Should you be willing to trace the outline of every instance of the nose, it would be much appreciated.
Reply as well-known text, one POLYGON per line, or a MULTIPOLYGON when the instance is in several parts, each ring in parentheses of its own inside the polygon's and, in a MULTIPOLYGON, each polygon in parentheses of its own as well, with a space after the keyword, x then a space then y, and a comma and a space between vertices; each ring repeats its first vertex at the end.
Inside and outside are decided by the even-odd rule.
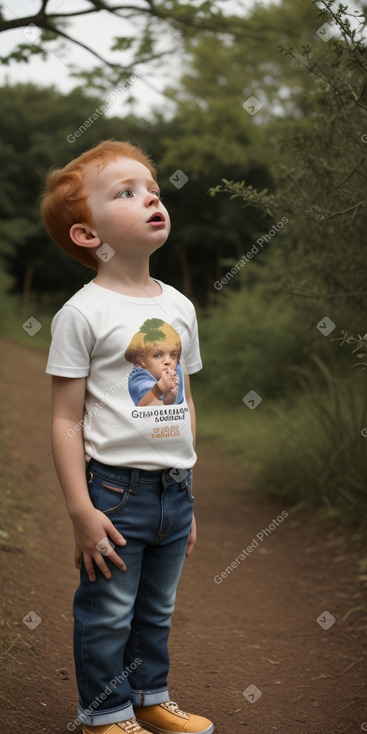
POLYGON ((156 205, 158 204, 160 200, 158 195, 152 192, 147 192, 146 201, 147 205, 149 206, 156 205))

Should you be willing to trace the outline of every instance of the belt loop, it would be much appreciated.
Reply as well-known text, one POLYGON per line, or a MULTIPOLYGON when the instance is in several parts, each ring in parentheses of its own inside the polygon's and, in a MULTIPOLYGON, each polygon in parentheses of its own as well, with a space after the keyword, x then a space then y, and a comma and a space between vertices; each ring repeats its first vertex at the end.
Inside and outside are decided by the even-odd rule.
POLYGON ((162 471, 161 478, 161 479, 164 489, 168 486, 173 482, 173 480, 170 474, 171 469, 165 469, 162 471))
POLYGON ((129 493, 133 494, 137 494, 137 490, 139 477, 139 469, 135 468, 132 468, 130 478, 129 493))

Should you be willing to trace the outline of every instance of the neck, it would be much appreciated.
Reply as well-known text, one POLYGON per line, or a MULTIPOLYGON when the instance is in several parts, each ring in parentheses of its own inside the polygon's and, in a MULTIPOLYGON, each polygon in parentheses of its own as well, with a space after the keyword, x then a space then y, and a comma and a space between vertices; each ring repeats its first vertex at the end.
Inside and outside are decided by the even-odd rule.
POLYGON ((94 281, 99 286, 124 294, 143 298, 153 296, 159 295, 161 289, 157 282, 150 276, 149 269, 149 257, 145 262, 137 261, 127 261, 121 262, 115 255, 107 262, 101 262, 98 269, 98 273, 94 281))

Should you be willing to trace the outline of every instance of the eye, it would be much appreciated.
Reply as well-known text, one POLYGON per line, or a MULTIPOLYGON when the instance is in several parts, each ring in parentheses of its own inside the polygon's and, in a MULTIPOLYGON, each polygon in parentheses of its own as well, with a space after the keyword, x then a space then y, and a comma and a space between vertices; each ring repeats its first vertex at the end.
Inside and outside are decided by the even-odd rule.
POLYGON ((161 195, 159 190, 157 190, 153 189, 152 191, 151 189, 151 193, 155 194, 161 201, 161 195))
POLYGON ((118 193, 116 197, 117 198, 133 198, 134 196, 134 194, 132 190, 130 189, 126 189, 118 193))

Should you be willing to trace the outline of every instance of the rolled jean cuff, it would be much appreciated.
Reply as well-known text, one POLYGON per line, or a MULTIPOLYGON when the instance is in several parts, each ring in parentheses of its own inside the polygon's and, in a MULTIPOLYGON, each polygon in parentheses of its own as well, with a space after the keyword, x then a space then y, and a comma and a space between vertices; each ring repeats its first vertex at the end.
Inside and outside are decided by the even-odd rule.
POLYGON ((170 700, 168 691, 167 687, 155 690, 141 691, 131 690, 131 698, 134 706, 138 707, 155 705, 166 702, 170 700))
POLYGON ((100 713, 84 709, 83 710, 79 705, 77 715, 80 723, 91 726, 111 724, 123 721, 135 717, 132 705, 130 701, 127 703, 120 707, 99 712, 100 713), (84 712, 89 711, 88 714, 84 712))

